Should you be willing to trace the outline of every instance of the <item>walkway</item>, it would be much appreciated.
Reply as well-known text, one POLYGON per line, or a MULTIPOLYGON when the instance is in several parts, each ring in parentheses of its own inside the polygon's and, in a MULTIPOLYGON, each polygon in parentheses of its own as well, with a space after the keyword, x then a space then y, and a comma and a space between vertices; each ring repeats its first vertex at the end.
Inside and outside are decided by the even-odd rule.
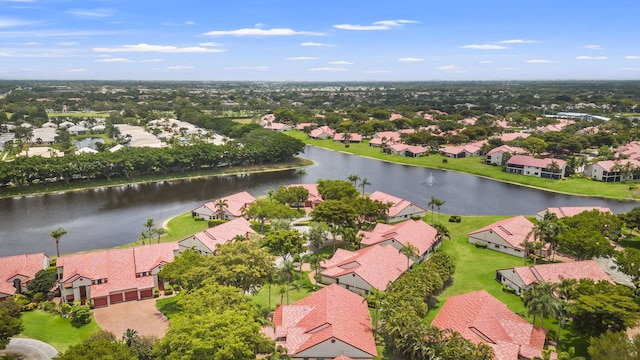
POLYGON ((38 340, 26 338, 12 338, 9 344, 4 350, 0 350, 0 354, 8 354, 16 356, 20 359, 27 360, 50 360, 59 354, 55 348, 48 344, 38 340))

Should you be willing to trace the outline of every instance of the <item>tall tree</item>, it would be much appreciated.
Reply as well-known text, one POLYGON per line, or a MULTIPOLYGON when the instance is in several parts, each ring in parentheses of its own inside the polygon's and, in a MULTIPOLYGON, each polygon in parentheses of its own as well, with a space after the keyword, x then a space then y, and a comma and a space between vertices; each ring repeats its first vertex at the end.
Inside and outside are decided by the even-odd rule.
POLYGON ((299 181, 301 182, 303 177, 306 175, 307 175, 307 173, 306 169, 302 168, 299 168, 295 170, 294 173, 296 175, 299 177, 299 181))
POLYGON ((329 225, 330 227, 333 239, 333 249, 335 253, 336 246, 337 234, 341 228, 353 226, 352 225, 357 215, 351 204, 336 200, 326 200, 317 206, 310 214, 313 220, 319 222, 323 222, 329 225))
POLYGON ((365 194, 365 187, 372 184, 367 180, 369 179, 366 178, 362 178, 360 181, 360 185, 359 185, 362 190, 362 196, 366 195, 365 194))
POLYGON ((400 250, 400 254, 401 253, 407 257, 407 270, 410 266, 410 262, 412 259, 416 262, 417 262, 418 254, 418 248, 409 242, 407 244, 403 246, 400 250))
POLYGON ((637 335, 630 339, 627 333, 623 331, 614 332, 608 331, 598 336, 590 339, 590 344, 588 348, 588 352, 592 359, 599 360, 638 360, 640 351, 640 335, 637 335))
POLYGON ((357 185, 357 183, 360 179, 359 175, 355 174, 350 174, 347 178, 348 180, 352 182, 354 187, 358 186, 357 185))
POLYGON ((228 200, 226 199, 218 199, 214 204, 214 206, 216 210, 218 219, 223 220, 226 218, 225 215, 225 211, 228 207, 228 200))
MULTIPOLYGON (((11 313, 7 307, 2 307, 0 310, 0 350, 4 349, 8 345, 10 338, 21 333, 22 329, 22 321, 19 316, 19 314, 15 316, 11 313)), ((13 302, 12 298, 4 301, 9 301, 13 302)))
POLYGON ((318 191, 324 200, 341 200, 345 198, 354 198, 358 196, 358 192, 357 188, 347 181, 341 180, 331 180, 321 179, 317 181, 318 185, 318 191))
POLYGON ((50 234, 49 235, 54 238, 56 245, 56 252, 58 259, 60 256, 59 247, 59 243, 62 236, 67 234, 67 232, 64 228, 60 227, 50 232, 50 234))
POLYGON ((270 233, 262 239, 262 246, 265 246, 273 254, 282 257, 284 261, 288 261, 297 254, 301 254, 304 250, 305 238, 296 230, 279 230, 270 233))
POLYGON ((523 298, 524 304, 530 314, 534 315, 534 323, 537 316, 539 316, 541 321, 541 327, 543 324, 544 319, 552 313, 555 305, 555 301, 554 293, 556 286, 552 283, 543 283, 535 286, 531 289, 525 292, 523 298))
POLYGON ((616 264, 617 268, 623 273, 627 275, 631 278, 635 288, 635 296, 640 296, 640 250, 628 247, 620 251, 616 251, 614 257, 616 264))

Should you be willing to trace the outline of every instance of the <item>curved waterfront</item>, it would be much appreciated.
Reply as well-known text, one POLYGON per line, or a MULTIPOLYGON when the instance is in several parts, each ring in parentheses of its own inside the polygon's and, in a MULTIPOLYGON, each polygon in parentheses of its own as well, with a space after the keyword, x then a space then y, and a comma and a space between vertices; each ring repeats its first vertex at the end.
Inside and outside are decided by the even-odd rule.
POLYGON ((549 206, 609 206, 615 213, 627 211, 640 204, 638 202, 576 196, 553 193, 500 182, 465 174, 403 165, 307 146, 304 156, 317 164, 306 168, 307 174, 300 179, 292 170, 141 184, 58 194, 0 199, 0 256, 43 251, 55 255, 55 242, 48 234, 57 227, 64 227, 69 232, 61 240, 61 252, 66 253, 118 246, 135 240, 144 229, 143 224, 147 218, 154 218, 158 224, 178 214, 188 211, 209 200, 244 190, 254 195, 260 195, 283 184, 314 182, 321 178, 346 179, 349 174, 356 174, 373 184, 365 188, 365 192, 384 191, 426 207, 432 195, 445 201, 440 212, 463 215, 530 215, 549 206))

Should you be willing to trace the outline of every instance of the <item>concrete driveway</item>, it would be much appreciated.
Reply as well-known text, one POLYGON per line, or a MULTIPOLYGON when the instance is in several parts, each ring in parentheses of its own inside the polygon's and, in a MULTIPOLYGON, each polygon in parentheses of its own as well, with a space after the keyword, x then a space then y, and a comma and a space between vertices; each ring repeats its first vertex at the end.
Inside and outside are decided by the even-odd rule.
POLYGON ((127 329, 133 329, 137 331, 139 335, 153 335, 159 338, 164 337, 168 328, 169 323, 165 316, 157 310, 155 303, 155 299, 149 299, 138 301, 132 301, 111 305, 107 307, 99 308, 93 310, 95 320, 101 329, 112 332, 117 338, 121 338, 127 329))
POLYGON ((59 354, 56 349, 50 345, 41 341, 27 338, 12 338, 9 344, 4 350, 0 351, 0 354, 8 354, 13 355, 25 360, 50 360, 59 354))

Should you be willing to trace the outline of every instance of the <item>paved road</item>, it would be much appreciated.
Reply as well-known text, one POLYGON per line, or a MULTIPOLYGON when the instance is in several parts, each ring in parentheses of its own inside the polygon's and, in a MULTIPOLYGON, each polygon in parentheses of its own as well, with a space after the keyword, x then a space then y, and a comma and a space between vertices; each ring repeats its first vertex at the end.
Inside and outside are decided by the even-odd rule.
POLYGON ((20 359, 29 360, 50 360, 58 354, 57 350, 48 344, 37 340, 25 338, 12 338, 5 350, 0 351, 0 354, 6 353, 19 356, 20 359))

